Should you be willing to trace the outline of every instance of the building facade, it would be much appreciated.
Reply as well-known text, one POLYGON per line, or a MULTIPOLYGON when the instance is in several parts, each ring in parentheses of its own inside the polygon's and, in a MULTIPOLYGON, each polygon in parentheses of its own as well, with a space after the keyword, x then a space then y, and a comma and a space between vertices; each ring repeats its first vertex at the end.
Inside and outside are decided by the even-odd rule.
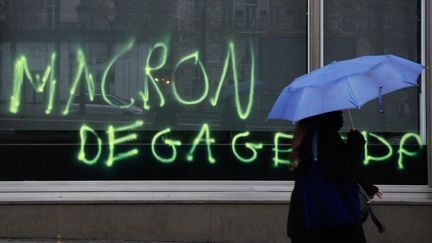
MULTIPOLYGON (((285 226, 294 177, 288 170, 294 124, 287 121, 267 121, 267 115, 282 89, 298 77, 331 62, 367 55, 394 54, 426 66, 416 86, 383 96, 382 114, 377 101, 372 101, 352 113, 356 126, 366 140, 364 160, 356 168, 358 178, 379 185, 386 196, 372 202, 389 231, 378 235, 368 221, 365 226, 369 242, 429 242, 431 238, 432 213, 431 132, 431 19, 432 3, 428 0, 363 0, 126 0, 0 0, 0 150, 3 154, 0 175, 1 238, 13 238, 217 242, 287 242, 285 226)), ((350 127, 347 121, 340 133, 344 138, 350 127)))

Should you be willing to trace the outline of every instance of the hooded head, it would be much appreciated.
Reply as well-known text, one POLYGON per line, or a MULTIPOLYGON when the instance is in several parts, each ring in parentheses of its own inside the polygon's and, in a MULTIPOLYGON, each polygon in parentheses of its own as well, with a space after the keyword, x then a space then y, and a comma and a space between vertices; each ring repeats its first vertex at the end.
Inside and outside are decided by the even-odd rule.
MULTIPOLYGON (((336 132, 343 126, 343 122, 342 111, 334 111, 306 118, 298 122, 295 129, 294 133, 294 137, 292 141, 292 147, 293 149, 289 159, 292 161, 297 161, 298 163, 300 148, 307 137, 310 137, 310 135, 318 125, 322 129, 330 130, 336 132)), ((291 169, 293 169, 297 166, 296 162, 292 164, 291 169)))
POLYGON ((343 120, 342 111, 335 111, 333 112, 325 113, 321 115, 318 116, 321 124, 321 126, 328 128, 326 129, 331 129, 337 131, 343 126, 343 120))

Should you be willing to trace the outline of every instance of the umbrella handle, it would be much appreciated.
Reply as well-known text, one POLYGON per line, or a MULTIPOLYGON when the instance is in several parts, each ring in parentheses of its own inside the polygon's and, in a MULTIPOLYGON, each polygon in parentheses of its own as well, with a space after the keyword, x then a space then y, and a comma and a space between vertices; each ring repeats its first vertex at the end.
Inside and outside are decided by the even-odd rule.
POLYGON ((353 131, 354 130, 355 132, 356 129, 354 125, 354 124, 349 108, 348 111, 347 109, 348 113, 351 125, 353 131))

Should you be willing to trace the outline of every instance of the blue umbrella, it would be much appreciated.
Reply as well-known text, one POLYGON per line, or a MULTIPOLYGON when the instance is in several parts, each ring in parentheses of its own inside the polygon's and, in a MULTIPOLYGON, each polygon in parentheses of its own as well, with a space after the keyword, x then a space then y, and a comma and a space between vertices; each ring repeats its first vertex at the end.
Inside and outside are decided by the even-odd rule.
MULTIPOLYGON (((289 86, 285 87, 273 106, 273 107, 267 119, 283 119, 295 122, 305 118, 328 112, 347 109, 359 108, 368 102, 379 97, 380 111, 382 111, 382 95, 404 88, 417 85, 417 79, 424 67, 412 61, 392 55, 380 55, 378 56, 365 56, 349 60, 333 62, 319 69, 299 77, 294 80, 289 86)), ((352 126, 354 126, 350 115, 352 126)))

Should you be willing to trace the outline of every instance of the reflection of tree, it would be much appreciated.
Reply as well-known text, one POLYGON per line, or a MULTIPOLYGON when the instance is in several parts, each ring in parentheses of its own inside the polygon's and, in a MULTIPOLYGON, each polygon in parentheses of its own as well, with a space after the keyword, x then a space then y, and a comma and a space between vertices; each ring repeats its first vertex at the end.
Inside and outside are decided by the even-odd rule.
POLYGON ((197 1, 181 1, 182 7, 180 8, 177 26, 177 43, 182 46, 185 51, 189 51, 193 49, 199 49, 203 55, 206 55, 205 59, 209 55, 220 54, 220 52, 210 51, 208 53, 207 49, 216 50, 221 48, 224 41, 230 37, 231 29, 228 22, 232 8, 232 1, 228 0, 199 0, 197 1))
POLYGON ((94 10, 92 13, 92 19, 96 22, 102 22, 107 23, 109 28, 112 28, 115 20, 117 16, 116 4, 114 0, 92 0, 88 2, 90 5, 90 9, 94 10))
MULTIPOLYGON (((212 75, 212 66, 217 68, 219 73, 220 67, 216 67, 223 60, 222 56, 225 55, 225 44, 230 35, 230 27, 227 21, 232 8, 232 1, 228 0, 198 0, 194 1, 179 1, 177 16, 177 28, 171 44, 173 52, 171 53, 174 60, 178 59, 182 56, 196 50, 200 51, 200 60, 205 65, 207 73, 210 77, 211 82, 216 79, 212 75)), ((191 96, 195 97, 200 94, 203 88, 202 73, 193 65, 185 66, 181 69, 185 72, 181 79, 183 87, 191 87, 191 96)))
POLYGON ((90 7, 91 19, 90 28, 95 29, 113 28, 131 30, 136 34, 165 34, 172 31, 175 27, 175 16, 177 1, 175 0, 80 0, 86 3, 90 7))
MULTIPOLYGON (((419 15, 417 1, 407 0, 369 0, 365 1, 349 0, 326 0, 324 6, 324 25, 326 62, 338 59, 346 59, 364 55, 393 54, 416 61, 420 58, 418 33, 419 29, 419 15)), ((405 89, 385 97, 384 105, 389 104, 384 109, 384 115, 377 113, 377 102, 366 104, 359 113, 359 123, 366 127, 389 131, 400 130, 417 130, 418 118, 418 95, 415 89, 405 89)))
POLYGON ((118 20, 119 27, 129 27, 135 30, 139 33, 148 34, 165 34, 171 32, 175 27, 175 16, 177 1, 173 0, 114 0, 118 16, 118 20))
POLYGON ((417 33, 417 5, 410 0, 370 0, 366 1, 344 0, 328 0, 324 6, 325 18, 325 34, 326 38, 343 38, 355 40, 357 55, 392 53, 398 55, 417 61, 417 47, 416 43, 417 33))
POLYGON ((287 35, 296 36, 305 34, 306 30, 307 20, 305 10, 306 0, 296 0, 292 1, 282 0, 270 0, 269 3, 270 17, 269 26, 265 29, 268 33, 274 36, 281 35, 285 36, 287 35))
POLYGON ((43 14, 44 5, 45 1, 43 0, 0 0, 0 20, 1 28, 11 29, 16 30, 30 30, 39 27, 41 27, 43 14))

